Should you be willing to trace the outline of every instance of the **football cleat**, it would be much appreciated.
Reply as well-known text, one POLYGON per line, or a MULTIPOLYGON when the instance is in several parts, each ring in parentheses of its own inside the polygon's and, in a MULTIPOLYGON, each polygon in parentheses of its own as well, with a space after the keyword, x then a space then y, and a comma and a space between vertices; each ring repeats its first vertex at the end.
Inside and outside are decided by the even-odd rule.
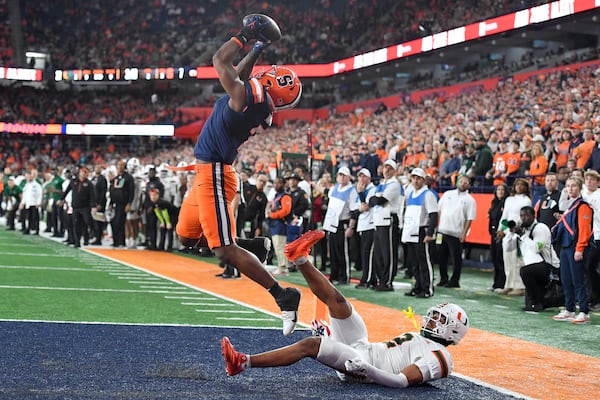
POLYGON ((311 248, 318 242, 325 237, 325 232, 320 230, 310 230, 303 234, 297 239, 292 242, 288 243, 284 248, 284 255, 292 262, 299 258, 303 256, 305 257, 309 255, 311 248))
POLYGON ((301 295, 300 291, 295 288, 285 288, 280 296, 275 301, 282 311, 283 327, 283 335, 286 336, 293 332, 296 326, 298 319, 298 311, 301 295))
POLYGON ((228 337, 223 337, 221 343, 221 347, 222 353, 226 363, 226 371, 228 376, 232 376, 236 375, 240 373, 245 370, 244 364, 248 363, 248 359, 247 355, 240 353, 235 350, 228 337))

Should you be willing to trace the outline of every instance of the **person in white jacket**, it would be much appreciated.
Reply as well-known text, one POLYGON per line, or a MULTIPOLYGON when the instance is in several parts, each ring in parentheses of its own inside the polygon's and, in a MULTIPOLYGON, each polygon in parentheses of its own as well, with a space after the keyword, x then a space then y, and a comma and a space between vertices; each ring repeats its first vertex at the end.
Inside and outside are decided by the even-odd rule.
POLYGON ((24 223, 22 229, 23 234, 30 234, 32 230, 37 235, 39 235, 39 220, 40 218, 39 209, 42 205, 43 191, 42 185, 34 179, 34 174, 29 169, 25 173, 26 182, 23 188, 23 193, 20 206, 21 212, 25 213, 24 223))

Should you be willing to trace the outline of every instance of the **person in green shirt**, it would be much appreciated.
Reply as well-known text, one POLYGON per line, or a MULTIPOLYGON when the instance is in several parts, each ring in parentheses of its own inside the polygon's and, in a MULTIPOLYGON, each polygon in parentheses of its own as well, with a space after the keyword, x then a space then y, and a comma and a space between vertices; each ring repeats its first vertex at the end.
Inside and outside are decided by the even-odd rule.
POLYGON ((57 205, 58 200, 60 200, 63 193, 62 188, 64 180, 57 172, 55 168, 46 172, 46 177, 47 183, 45 187, 45 194, 48 206, 47 209, 47 230, 51 229, 53 233, 53 237, 60 237, 64 236, 64 229, 62 226, 62 218, 60 218, 62 208, 57 205), (63 231, 62 235, 59 233, 63 231))
POLYGON ((22 190, 15 184, 15 179, 13 176, 9 176, 6 181, 3 192, 2 196, 2 200, 5 205, 7 226, 8 230, 15 230, 15 218, 21 199, 22 190))

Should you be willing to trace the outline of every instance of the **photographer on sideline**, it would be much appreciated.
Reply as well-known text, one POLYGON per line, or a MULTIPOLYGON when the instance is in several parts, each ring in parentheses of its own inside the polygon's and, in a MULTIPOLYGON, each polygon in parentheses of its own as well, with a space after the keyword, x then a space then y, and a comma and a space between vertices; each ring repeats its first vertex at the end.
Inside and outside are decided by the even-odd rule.
POLYGON ((544 309, 543 303, 545 288, 548 283, 552 265, 548 264, 553 260, 550 229, 544 224, 535 221, 535 211, 533 207, 529 206, 523 206, 520 211, 521 225, 509 220, 508 228, 507 241, 509 249, 517 249, 518 255, 523 261, 524 265, 520 270, 520 275, 525 286, 525 305, 523 311, 536 313, 544 309))

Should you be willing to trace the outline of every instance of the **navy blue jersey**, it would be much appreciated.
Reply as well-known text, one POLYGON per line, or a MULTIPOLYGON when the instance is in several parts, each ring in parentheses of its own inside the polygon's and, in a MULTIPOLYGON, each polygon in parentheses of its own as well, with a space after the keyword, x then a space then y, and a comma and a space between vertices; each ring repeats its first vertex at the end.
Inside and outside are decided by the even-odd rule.
POLYGON ((265 97, 265 91, 260 82, 254 78, 244 83, 247 95, 247 103, 244 112, 236 112, 231 109, 228 104, 230 96, 226 95, 220 98, 215 104, 212 112, 202 129, 195 146, 194 152, 197 159, 208 162, 223 162, 227 164, 233 164, 238 154, 237 148, 256 132, 256 129, 263 124, 270 116, 271 112, 265 97))

